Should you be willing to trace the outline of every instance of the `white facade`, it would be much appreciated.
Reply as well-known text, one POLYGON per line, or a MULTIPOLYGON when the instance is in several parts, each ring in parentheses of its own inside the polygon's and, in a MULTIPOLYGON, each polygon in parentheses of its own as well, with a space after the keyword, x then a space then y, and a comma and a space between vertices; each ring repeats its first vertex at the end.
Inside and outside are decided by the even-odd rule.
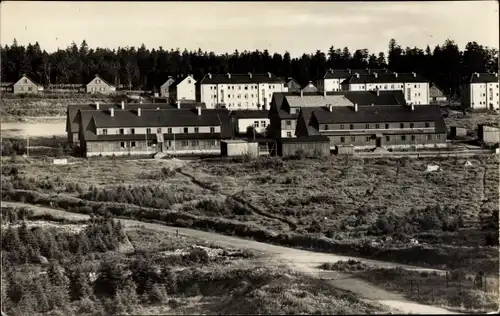
POLYGON ((175 89, 175 100, 173 101, 182 100, 190 100, 195 101, 196 99, 196 80, 190 75, 189 75, 176 85, 174 89, 175 89))
POLYGON ((345 90, 354 91, 371 91, 378 90, 382 91, 395 90, 400 90, 403 92, 405 99, 408 104, 429 104, 430 100, 429 91, 429 82, 413 82, 409 83, 401 82, 393 83, 356 83, 352 84, 344 85, 345 90))
POLYGON ((486 109, 488 108, 499 109, 499 82, 487 82, 483 83, 471 83, 466 85, 465 88, 469 92, 465 94, 465 105, 474 109, 486 109))
POLYGON ((207 109, 215 108, 218 105, 225 105, 226 108, 232 110, 257 110, 262 109, 262 104, 268 109, 274 92, 285 92, 289 89, 284 88, 284 83, 273 82, 267 83, 260 83, 246 82, 244 83, 214 84, 200 84, 200 101, 206 104, 207 109))
POLYGON ((334 91, 342 91, 342 87, 341 83, 348 78, 332 78, 330 79, 323 79, 317 80, 317 85, 318 91, 322 91, 326 90, 327 92, 334 91))
POLYGON ((239 134, 243 134, 247 132, 248 127, 250 126, 254 127, 255 131, 258 133, 264 133, 267 127, 270 123, 270 120, 267 118, 239 118, 237 124, 237 131, 239 134))

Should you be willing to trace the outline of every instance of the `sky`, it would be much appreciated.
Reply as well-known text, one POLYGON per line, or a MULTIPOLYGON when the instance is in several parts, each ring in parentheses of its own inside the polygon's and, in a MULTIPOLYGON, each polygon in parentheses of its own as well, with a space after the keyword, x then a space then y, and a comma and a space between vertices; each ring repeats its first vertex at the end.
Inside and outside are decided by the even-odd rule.
POLYGON ((482 45, 499 48, 499 1, 489 1, 371 2, 200 2, 83 2, 71 1, 49 2, 1 1, 0 6, 0 43, 10 45, 15 37, 20 45, 38 42, 42 48, 49 52, 68 47, 73 41, 79 45, 85 39, 91 48, 100 47, 115 48, 145 44, 147 48, 181 49, 211 51, 218 53, 260 49, 268 49, 270 53, 289 51, 293 58, 319 49, 326 52, 331 45, 337 48, 349 47, 350 51, 365 48, 376 54, 381 51, 387 52, 388 42, 392 37, 403 47, 410 46, 424 49, 428 45, 432 48, 449 38, 455 41, 462 50, 468 41, 475 41, 482 45))

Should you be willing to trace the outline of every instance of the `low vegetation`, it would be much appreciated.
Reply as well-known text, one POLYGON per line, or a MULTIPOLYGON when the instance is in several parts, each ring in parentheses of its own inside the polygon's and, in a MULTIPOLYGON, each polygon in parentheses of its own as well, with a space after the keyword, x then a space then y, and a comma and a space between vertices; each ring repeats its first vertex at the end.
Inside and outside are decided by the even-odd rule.
POLYGON ((482 270, 476 276, 468 275, 461 270, 453 270, 440 275, 436 272, 424 272, 413 271, 397 268, 376 268, 355 260, 341 261, 333 263, 325 263, 320 266, 320 269, 353 273, 358 277, 381 286, 390 291, 403 293, 408 299, 431 305, 437 305, 461 312, 476 313, 481 313, 495 311, 499 308, 498 278, 486 278, 482 270))
POLYGON ((321 282, 291 272, 285 267, 268 265, 263 268, 259 262, 252 263, 257 254, 246 251, 219 248, 202 242, 158 232, 149 231, 139 227, 126 229, 108 217, 94 217, 89 221, 80 223, 80 230, 69 229, 69 225, 61 223, 56 227, 50 226, 48 221, 39 219, 31 212, 22 209, 2 208, 2 214, 7 216, 3 223, 2 240, 3 267, 1 295, 3 311, 10 315, 84 315, 147 314, 189 314, 308 313, 349 313, 383 313, 388 311, 380 307, 364 303, 352 295, 340 292, 321 282))

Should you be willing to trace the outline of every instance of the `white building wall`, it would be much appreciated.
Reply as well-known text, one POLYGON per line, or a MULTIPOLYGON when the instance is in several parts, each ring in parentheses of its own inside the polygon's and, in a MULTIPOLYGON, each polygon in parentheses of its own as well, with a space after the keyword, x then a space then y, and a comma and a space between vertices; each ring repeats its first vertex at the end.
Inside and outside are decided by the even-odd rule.
POLYGON ((400 90, 403 92, 405 99, 407 103, 420 104, 429 104, 430 100, 429 91, 429 83, 425 82, 417 83, 406 83, 400 82, 402 83, 362 83, 350 84, 347 88, 351 91, 369 91, 378 90, 382 91, 395 90, 400 90))
POLYGON ((196 88, 195 84, 196 82, 192 77, 188 76, 181 82, 176 86, 177 92, 177 100, 196 100, 196 88))
MULTIPOLYGON (((211 127, 207 126, 193 127, 185 127, 150 127, 150 135, 154 135, 157 133, 157 129, 161 128, 161 133, 170 134, 169 128, 171 128, 171 134, 184 134, 184 128, 188 128, 188 133, 220 133, 221 131, 220 126, 215 126, 211 127), (199 130, 195 131, 196 127, 199 130)), ((123 129, 124 135, 132 134, 130 129, 134 129, 134 134, 146 134, 147 128, 143 127, 135 127, 137 128, 129 127, 124 127, 123 129)), ((120 128, 107 128, 106 134, 103 133, 103 128, 97 128, 97 135, 118 135, 120 134, 120 128)))
POLYGON ((495 109, 499 109, 499 86, 498 82, 496 83, 475 83, 466 85, 465 88, 470 90, 470 94, 469 95, 470 99, 465 101, 469 101, 464 105, 469 106, 473 109, 486 109, 492 107, 495 109))
MULTIPOLYGON (((347 78, 342 78, 338 79, 324 79, 322 80, 322 84, 327 92, 334 91, 342 91, 342 88, 341 83, 347 78)), ((323 91, 322 88, 321 90, 319 85, 318 87, 318 90, 323 91)))
POLYGON ((253 126, 258 133, 263 133, 266 129, 266 127, 270 125, 270 120, 267 118, 250 118, 248 119, 238 119, 237 130, 240 134, 246 133, 247 129, 249 126, 253 126))

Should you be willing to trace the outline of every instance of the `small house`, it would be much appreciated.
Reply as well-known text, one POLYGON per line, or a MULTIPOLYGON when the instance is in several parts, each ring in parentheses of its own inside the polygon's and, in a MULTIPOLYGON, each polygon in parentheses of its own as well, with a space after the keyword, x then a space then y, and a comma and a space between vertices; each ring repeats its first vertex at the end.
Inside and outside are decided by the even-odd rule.
POLYGON ((234 130, 237 135, 245 135, 248 131, 250 127, 258 134, 264 135, 270 123, 269 118, 269 110, 238 110, 231 112, 231 118, 233 125, 234 130))
POLYGON ((177 102, 178 100, 183 101, 196 101, 196 81, 192 75, 187 75, 186 77, 182 77, 177 80, 170 85, 169 97, 172 102, 177 102))
POLYGON ((434 84, 431 84, 430 88, 429 89, 430 102, 433 103, 439 103, 446 102, 447 100, 447 98, 441 89, 434 84))
POLYGON ((86 92, 89 93, 93 94, 97 93, 102 94, 111 94, 116 93, 116 87, 110 84, 103 79, 98 75, 96 74, 94 79, 91 80, 86 86, 86 92))
POLYGON ((160 95, 161 97, 169 99, 170 93, 170 89, 172 85, 175 81, 170 75, 167 80, 160 86, 160 95))
POLYGON ((13 90, 13 83, 11 82, 0 82, 0 91, 3 92, 12 92, 13 90))
POLYGON ((44 87, 40 85, 26 75, 23 75, 17 82, 13 84, 13 90, 14 94, 37 94, 42 92, 44 87))

